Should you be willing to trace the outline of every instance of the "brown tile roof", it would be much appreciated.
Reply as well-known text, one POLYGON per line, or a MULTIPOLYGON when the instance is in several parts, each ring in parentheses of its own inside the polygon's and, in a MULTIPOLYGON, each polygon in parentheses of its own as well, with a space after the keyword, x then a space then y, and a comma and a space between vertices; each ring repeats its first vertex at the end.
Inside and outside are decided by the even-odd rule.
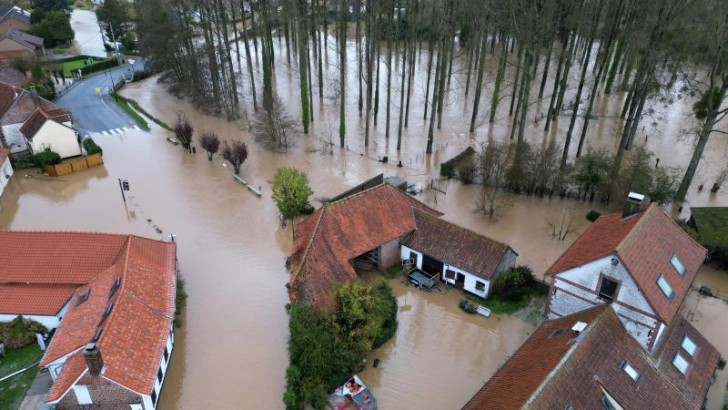
POLYGON ((295 235, 291 260, 291 279, 290 283, 291 295, 293 299, 300 297, 315 306, 321 306, 328 303, 329 290, 334 283, 355 280, 357 276, 349 261, 391 240, 397 239, 416 228, 412 208, 414 207, 434 215, 441 215, 397 188, 384 184, 328 204, 318 210, 295 226, 295 235))
POLYGON ((64 364, 61 372, 53 383, 47 395, 45 401, 50 402, 61 399, 71 388, 87 371, 87 366, 81 350, 68 358, 64 364))
POLYGON ((28 140, 32 140, 36 134, 45 123, 45 122, 50 120, 49 116, 41 109, 36 109, 33 113, 23 124, 20 129, 20 131, 28 140))
POLYGON ((486 237, 422 211, 414 208, 414 213, 416 224, 416 230, 408 235, 402 242, 406 246, 426 254, 444 263, 453 265, 466 270, 487 280, 491 279, 502 259, 511 248, 505 244, 486 237))
POLYGON ((4 285, 0 284, 0 313, 4 314, 41 315, 51 316, 56 315, 69 299, 78 285, 62 285, 56 284, 48 285, 44 284, 38 285, 14 284, 4 285))
POLYGON ((576 409, 599 408, 601 395, 605 391, 625 408, 665 408, 700 409, 720 354, 704 337, 681 316, 677 316, 665 336, 665 340, 653 357, 643 349, 626 331, 612 309, 601 306, 557 319, 544 322, 537 330, 466 405, 465 409, 514 409, 523 407, 564 409, 569 405, 576 409), (690 362, 686 375, 681 374, 671 363, 686 334, 699 346, 693 358, 682 352, 690 362), (570 330, 558 336, 550 337, 555 329, 572 326, 577 320, 589 323, 586 329, 578 339, 573 340, 574 333, 570 330), (624 360, 641 376, 636 383, 621 367, 624 360))
POLYGON ((18 44, 30 50, 31 51, 35 51, 36 48, 42 48, 44 41, 42 38, 23 32, 15 28, 12 28, 0 36, 0 41, 6 38, 14 40, 18 44))
POLYGON ((6 148, 2 147, 0 147, 0 166, 2 166, 2 165, 7 158, 10 152, 11 151, 6 148))
POLYGON ((28 91, 4 82, 0 82, 0 125, 6 125, 19 124, 23 123, 34 113, 37 108, 40 108, 46 112, 59 111, 67 112, 55 104, 41 97, 32 94, 28 91))
POLYGON ((649 303, 663 322, 670 323, 691 285, 704 258, 706 250, 685 233, 671 218, 656 206, 652 204, 640 213, 623 219, 621 212, 600 217, 568 248, 546 272, 546 275, 553 275, 585 264, 599 258, 614 254, 620 259, 635 281, 649 303), (667 299, 656 283, 662 273, 675 293, 671 301, 667 299), (687 271, 682 278, 671 264, 670 260, 673 254, 677 255, 687 271))
POLYGON ((87 343, 101 330, 97 343, 104 362, 103 377, 140 394, 151 394, 161 358, 173 319, 176 283, 175 278, 175 244, 126 235, 126 240, 114 265, 100 273, 85 286, 80 287, 75 293, 68 311, 41 362, 41 366, 46 366, 54 361, 79 349, 87 343), (76 297, 91 288, 88 300, 76 306, 76 297), (120 287, 110 298, 110 291, 116 279, 121 278, 120 287), (104 312, 112 305, 110 314, 104 319, 104 312))
POLYGON ((569 329, 578 321, 590 323, 607 308, 603 305, 576 313, 576 314, 544 322, 513 355, 470 400, 463 408, 469 410, 484 409, 495 410, 519 408, 525 404, 533 393, 573 346, 569 341, 575 337, 575 333, 569 329), (552 333, 560 329, 567 329, 567 331, 551 338, 552 333))

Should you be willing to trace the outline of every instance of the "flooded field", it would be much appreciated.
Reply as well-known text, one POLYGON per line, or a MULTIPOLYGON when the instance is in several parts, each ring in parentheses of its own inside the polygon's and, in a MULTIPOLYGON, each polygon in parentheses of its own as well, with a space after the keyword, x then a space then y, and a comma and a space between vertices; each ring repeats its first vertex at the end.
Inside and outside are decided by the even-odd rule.
POLYGON ((73 47, 78 54, 92 56, 105 57, 107 54, 105 50, 98 23, 95 12, 90 10, 74 9, 71 15, 71 25, 75 33, 73 47))
MULTIPOLYGON (((153 78, 126 86, 122 92, 159 118, 171 124, 182 109, 198 135, 205 131, 214 131, 224 140, 241 139, 249 144, 249 157, 241 169, 241 177, 263 189, 260 199, 236 182, 218 156, 210 163, 202 150, 194 156, 164 140, 170 134, 153 124, 151 133, 132 131, 120 136, 93 136, 104 150, 105 166, 54 179, 18 171, 0 201, 0 228, 124 232, 159 238, 175 234, 179 244, 178 255, 189 298, 160 402, 160 409, 239 408, 282 408, 288 327, 285 259, 291 249, 291 229, 281 230, 276 209, 270 197, 270 182, 277 167, 290 164, 308 172, 315 198, 330 197, 379 173, 403 177, 423 190, 416 197, 446 214, 444 218, 511 245, 519 254, 518 263, 530 265, 539 276, 588 225, 583 216, 590 210, 610 211, 598 205, 567 200, 503 195, 507 210, 497 222, 474 212, 477 189, 454 181, 439 181, 439 192, 428 188, 439 171, 439 164, 467 147, 487 140, 508 138, 507 104, 502 104, 494 127, 482 122, 475 134, 466 133, 472 96, 465 98, 462 62, 458 60, 447 103, 443 115, 443 129, 436 134, 434 155, 424 155, 427 122, 422 121, 424 85, 414 85, 412 109, 401 152, 396 151, 396 113, 393 117, 391 138, 385 140, 383 108, 369 148, 363 146, 364 120, 358 117, 355 92, 347 92, 347 149, 324 150, 328 140, 337 141, 336 91, 327 86, 325 99, 314 98, 315 118, 310 136, 304 136, 288 154, 268 153, 253 141, 244 120, 232 122, 200 113, 186 100, 174 98, 153 78), (562 242, 552 237, 552 225, 559 225, 563 215, 574 220, 573 231, 562 242), (117 178, 129 178, 132 195, 125 205, 121 198, 117 178), (389 155, 387 165, 377 160, 389 155)), ((371 356, 381 360, 378 369, 368 367, 362 375, 385 408, 459 408, 528 336, 536 326, 521 318, 465 316, 457 307, 457 290, 444 295, 423 293, 394 281, 393 285, 400 307, 397 336, 371 356)), ((649 135, 647 143, 665 165, 684 166, 690 155, 691 143, 677 132, 688 120, 685 106, 673 105, 660 121, 661 136, 649 135)), ((281 54, 277 59, 276 90, 294 115, 299 105, 295 67, 289 67, 281 54)), ((694 183, 708 182, 728 152, 728 141, 713 137, 694 183)), ((613 146, 617 120, 604 115, 590 127, 590 145, 613 146)), ((690 189, 690 204, 707 205, 728 204, 725 189, 714 195, 690 189)), ((545 135, 534 125, 528 137, 534 144, 564 137, 566 120, 545 135)), ((617 95, 597 101, 610 114, 623 98, 617 95)), ((327 82, 338 76, 333 48, 324 57, 333 63, 327 68, 327 82)), ((418 65, 416 84, 425 82, 427 58, 424 54, 418 65)), ((351 90, 356 90, 356 71, 353 63, 347 77, 351 90)), ((398 99, 393 98, 393 113, 398 111, 398 99)), ((489 97, 490 89, 483 96, 484 106, 489 97)), ((355 55, 353 43, 349 55, 355 55)))

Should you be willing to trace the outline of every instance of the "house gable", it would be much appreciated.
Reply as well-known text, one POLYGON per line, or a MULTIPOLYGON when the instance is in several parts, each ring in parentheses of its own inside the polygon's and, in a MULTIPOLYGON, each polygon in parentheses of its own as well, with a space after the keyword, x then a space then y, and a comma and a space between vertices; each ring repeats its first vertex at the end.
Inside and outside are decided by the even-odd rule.
POLYGON ((40 152, 47 148, 49 148, 60 155, 62 158, 66 158, 81 155, 81 150, 74 130, 66 126, 51 120, 46 120, 30 138, 26 135, 26 139, 28 139, 34 153, 40 152))

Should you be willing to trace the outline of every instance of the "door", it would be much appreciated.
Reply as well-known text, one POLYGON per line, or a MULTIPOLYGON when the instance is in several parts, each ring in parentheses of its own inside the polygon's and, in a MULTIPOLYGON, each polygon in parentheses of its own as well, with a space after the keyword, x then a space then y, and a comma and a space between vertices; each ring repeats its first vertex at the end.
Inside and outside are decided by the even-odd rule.
POLYGON ((417 253, 410 251, 409 260, 411 261, 412 267, 416 268, 417 267, 418 257, 417 253))
POLYGON ((436 275, 440 276, 443 272, 444 264, 428 256, 423 254, 422 269, 423 271, 428 273, 432 275, 436 275))
POLYGON ((464 288, 465 276, 465 275, 461 273, 457 273, 457 275, 455 285, 456 288, 461 290, 464 288))

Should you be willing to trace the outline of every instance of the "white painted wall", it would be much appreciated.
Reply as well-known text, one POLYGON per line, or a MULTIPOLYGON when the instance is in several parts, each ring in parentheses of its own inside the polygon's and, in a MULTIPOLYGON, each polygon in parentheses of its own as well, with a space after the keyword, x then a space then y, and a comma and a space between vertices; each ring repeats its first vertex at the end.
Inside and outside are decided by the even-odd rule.
MULTIPOLYGON (((164 381, 166 379, 167 369, 171 360, 171 356, 174 344, 174 336, 173 329, 174 325, 171 324, 165 347, 168 353, 166 360, 163 353, 160 359, 159 367, 162 371, 163 374, 161 382, 158 378, 155 373, 155 381, 153 389, 156 393, 156 403, 158 403, 164 381)), ((152 403, 151 395, 147 396, 142 396, 145 410, 152 410, 156 408, 156 405, 152 403)))
POLYGON ((29 150, 29 145, 27 141, 23 135, 20 130, 22 123, 17 124, 5 125, 2 126, 2 130, 5 140, 7 144, 6 148, 10 150, 11 154, 15 154, 29 150))
MULTIPOLYGON (((464 274, 465 278, 463 289, 475 295, 485 298, 488 296, 490 285, 490 281, 484 279, 467 271, 445 263, 444 268, 445 272, 449 270, 464 274), (477 282, 484 283, 484 289, 481 291, 476 289, 477 282)), ((448 284, 455 285, 456 277, 452 279, 445 278, 445 274, 444 271, 442 279, 448 284)))
POLYGON ((63 158, 66 158, 81 155, 81 149, 74 130, 58 123, 54 121, 46 121, 42 127, 38 131, 31 141, 31 147, 34 153, 42 152, 47 147, 56 152, 63 158))
POLYGON ((653 310, 620 260, 616 265, 612 264, 612 255, 595 260, 585 265, 568 270, 554 276, 554 289, 549 302, 549 318, 553 318, 568 315, 605 302, 598 298, 600 274, 620 282, 615 301, 611 306, 618 315, 626 330, 644 347, 648 346, 651 337, 655 337, 659 323, 653 310), (565 280, 577 284, 591 291, 585 290, 564 281, 565 280))
POLYGON ((13 169, 11 165, 9 157, 0 165, 0 196, 2 195, 6 186, 8 185, 13 174, 13 169))
POLYGON ((413 252, 418 255, 417 256, 417 260, 415 261, 415 265, 417 269, 421 269, 423 260, 422 253, 407 247, 408 246, 402 245, 401 244, 400 250, 401 260, 409 259, 410 257, 410 253, 413 252))

